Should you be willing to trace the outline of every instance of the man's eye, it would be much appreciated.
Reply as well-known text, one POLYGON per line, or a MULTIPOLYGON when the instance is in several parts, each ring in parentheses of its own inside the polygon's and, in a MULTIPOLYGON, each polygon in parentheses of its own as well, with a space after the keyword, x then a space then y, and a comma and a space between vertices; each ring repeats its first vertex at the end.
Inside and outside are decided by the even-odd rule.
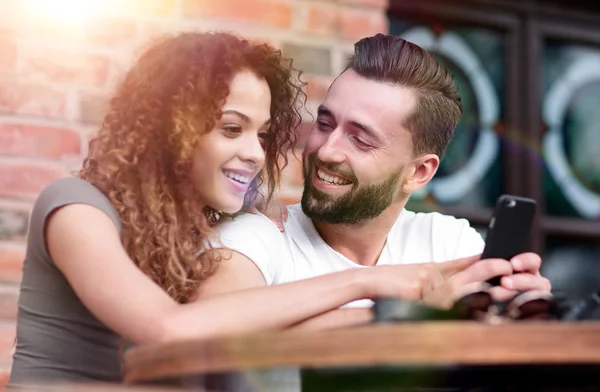
POLYGON ((354 141, 358 147, 365 149, 371 148, 372 147, 371 145, 360 138, 356 137, 353 137, 354 141))

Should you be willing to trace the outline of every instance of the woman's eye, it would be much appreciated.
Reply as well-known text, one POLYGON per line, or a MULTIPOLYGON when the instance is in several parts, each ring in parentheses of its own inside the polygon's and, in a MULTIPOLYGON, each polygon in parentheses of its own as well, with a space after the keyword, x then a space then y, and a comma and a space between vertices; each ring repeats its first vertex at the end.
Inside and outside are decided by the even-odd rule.
POLYGON ((241 133, 241 127, 237 126, 225 126, 222 128, 226 136, 231 137, 236 137, 240 135, 241 133))
POLYGON ((317 125, 319 129, 323 131, 327 131, 331 129, 331 128, 329 124, 323 121, 317 121, 317 125))
POLYGON ((258 134, 258 136, 261 146, 265 147, 269 140, 271 136, 272 135, 268 132, 262 132, 258 134))

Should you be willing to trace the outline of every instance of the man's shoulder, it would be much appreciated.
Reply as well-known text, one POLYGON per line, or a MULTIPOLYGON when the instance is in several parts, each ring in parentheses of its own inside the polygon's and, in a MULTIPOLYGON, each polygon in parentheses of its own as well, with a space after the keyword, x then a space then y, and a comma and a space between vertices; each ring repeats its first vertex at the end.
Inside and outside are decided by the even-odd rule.
POLYGON ((405 209, 399 217, 398 221, 408 225, 420 226, 421 225, 428 226, 435 225, 439 225, 443 227, 448 227, 448 229, 459 227, 466 227, 470 226, 469 220, 462 218, 458 218, 454 216, 445 214, 438 211, 420 212, 416 212, 405 209))
POLYGON ((301 204, 299 203, 295 203, 297 204, 292 204, 287 206, 288 214, 288 221, 291 217, 291 221, 298 221, 304 219, 308 219, 302 210, 301 204))
POLYGON ((398 234, 403 237, 410 236, 416 236, 424 240, 429 239, 433 244, 454 243, 475 242, 479 247, 482 240, 481 235, 470 223, 467 219, 460 218, 437 211, 425 212, 417 212, 404 210, 397 223, 398 229, 394 228, 398 234))
POLYGON ((484 243, 482 235, 473 227, 467 219, 459 218, 436 211, 428 212, 416 212, 404 210, 399 220, 400 224, 396 234, 398 243, 417 243, 421 246, 427 246, 431 248, 433 260, 440 261, 475 255, 483 250, 484 243))
POLYGON ((284 225, 285 227, 285 234, 289 237, 295 239, 299 236, 303 236, 313 237, 314 226, 310 218, 305 215, 303 211, 300 203, 288 205, 288 218, 284 225))

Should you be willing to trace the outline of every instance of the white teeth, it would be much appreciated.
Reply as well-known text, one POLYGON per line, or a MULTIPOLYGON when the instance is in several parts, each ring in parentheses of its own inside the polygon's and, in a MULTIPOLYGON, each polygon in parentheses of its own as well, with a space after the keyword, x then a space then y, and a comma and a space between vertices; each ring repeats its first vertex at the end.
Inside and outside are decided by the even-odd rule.
POLYGON ((337 177, 331 176, 325 173, 318 169, 317 174, 318 176, 323 182, 332 184, 341 185, 345 185, 350 184, 350 181, 337 177))
POLYGON ((241 183, 246 184, 250 181, 250 178, 247 176, 242 175, 232 172, 228 171, 224 171, 224 173, 227 177, 232 179, 236 181, 241 183))

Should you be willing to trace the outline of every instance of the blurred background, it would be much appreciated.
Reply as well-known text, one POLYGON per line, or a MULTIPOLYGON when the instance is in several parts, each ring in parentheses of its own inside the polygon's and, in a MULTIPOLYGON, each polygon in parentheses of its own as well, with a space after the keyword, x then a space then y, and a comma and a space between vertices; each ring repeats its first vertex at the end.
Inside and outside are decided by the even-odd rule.
MULTIPOLYGON (((552 280, 555 291, 575 300, 600 288, 600 107, 600 4, 589 1, 537 0, 179 0, 0 0, 0 386, 10 366, 18 292, 30 208, 39 191, 52 180, 69 174, 80 165, 87 143, 103 118, 107 98, 140 49, 149 39, 162 33, 189 30, 228 30, 269 42, 283 50, 304 72, 311 113, 322 100, 331 81, 342 69, 356 39, 380 32, 400 35, 432 52, 456 77, 464 104, 464 114, 437 176, 427 189, 412 197, 409 208, 421 211, 439 211, 468 219, 484 234, 496 198, 503 193, 534 197, 539 204, 530 247, 544 257, 543 273, 552 280)), ((298 161, 294 158, 286 170, 285 182, 277 197, 287 203, 299 202, 302 182, 298 161)), ((309 115, 299 132, 302 136, 311 128, 309 115)), ((303 145, 300 141, 296 152, 299 157, 303 145)))

